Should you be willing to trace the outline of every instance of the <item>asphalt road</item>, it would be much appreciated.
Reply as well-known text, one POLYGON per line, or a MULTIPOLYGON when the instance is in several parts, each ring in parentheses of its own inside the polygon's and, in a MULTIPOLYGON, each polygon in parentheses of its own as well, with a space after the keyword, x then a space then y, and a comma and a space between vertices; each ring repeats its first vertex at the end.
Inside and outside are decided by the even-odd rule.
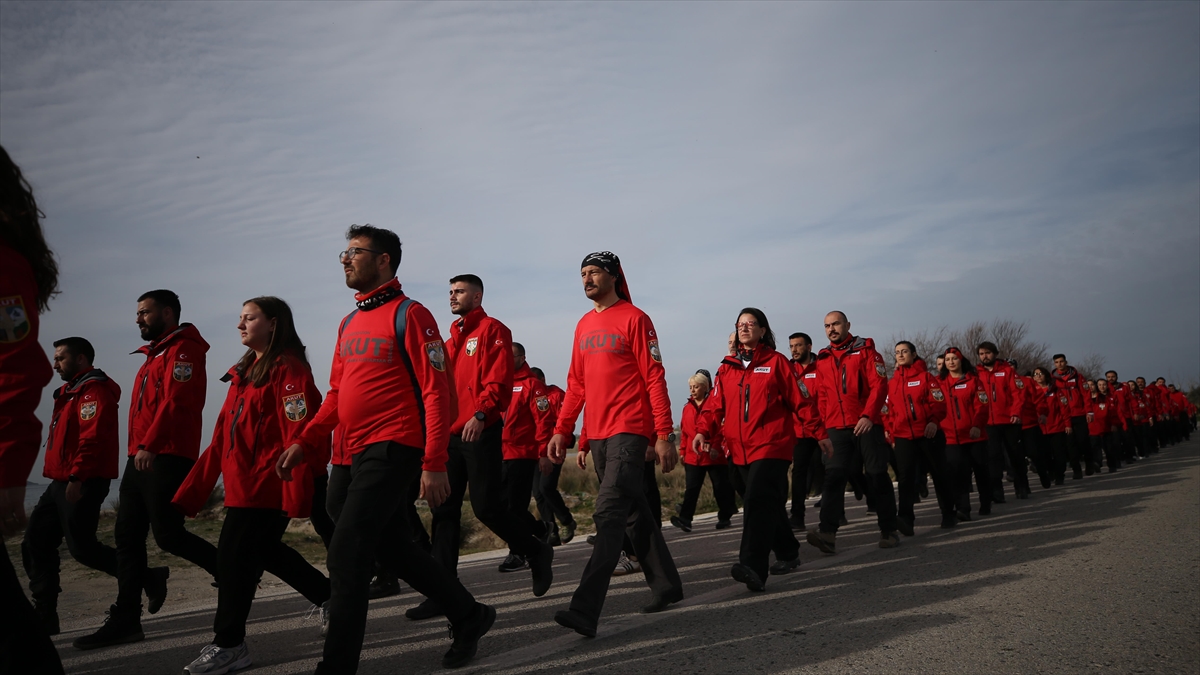
MULTIPOLYGON (((1200 445, 1194 440, 1124 469, 1035 492, 1031 500, 995 506, 994 514, 943 532, 932 499, 918 505, 916 535, 892 550, 878 549, 878 531, 861 502, 847 501, 850 524, 839 533, 839 554, 828 558, 804 543, 801 571, 769 580, 766 593, 751 593, 728 577, 740 537, 740 515, 730 530, 715 532, 712 516, 698 519, 691 535, 666 526, 666 536, 684 579, 686 600, 660 615, 639 615, 636 609, 651 599, 641 575, 614 578, 597 638, 583 638, 553 623, 553 612, 566 607, 591 548, 581 539, 557 550, 554 588, 541 599, 531 597, 528 573, 498 574, 499 553, 464 557, 459 574, 478 599, 497 606, 499 620, 481 643, 477 660, 461 672, 682 673, 1196 673, 1200 662, 1200 445)), ((55 640, 68 673, 178 673, 211 639, 212 603, 186 608, 168 606, 156 616, 144 618, 145 642, 89 652, 75 651, 69 642, 95 628, 95 621, 70 626, 55 640)), ((360 674, 437 672, 449 641, 444 620, 409 622, 402 613, 420 599, 410 591, 372 603, 360 674)), ((257 673, 311 673, 322 649, 318 622, 303 599, 289 591, 258 599, 252 612, 248 640, 257 673)))

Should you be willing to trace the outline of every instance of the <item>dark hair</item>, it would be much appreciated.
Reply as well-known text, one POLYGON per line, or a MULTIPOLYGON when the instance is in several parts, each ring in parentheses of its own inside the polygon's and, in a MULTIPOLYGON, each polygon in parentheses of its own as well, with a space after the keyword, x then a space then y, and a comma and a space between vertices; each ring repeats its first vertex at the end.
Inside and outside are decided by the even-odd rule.
POLYGON ((1065 354, 1060 353, 1052 355, 1052 360, 1056 360, 1062 358, 1060 359, 1066 360, 1066 358, 1065 354))
POLYGON ((545 375, 541 368, 535 367, 531 367, 530 370, 533 375, 540 380, 545 381, 545 375))
POLYGON ((236 366, 237 371, 242 377, 246 377, 256 386, 262 386, 269 381, 271 372, 280 357, 288 352, 307 365, 306 350, 296 331, 292 312, 289 305, 282 299, 272 296, 261 296, 244 301, 243 305, 254 303, 268 319, 273 319, 276 323, 269 345, 262 358, 258 359, 254 350, 248 349, 236 366))
POLYGON ((484 289, 484 285, 481 279, 477 275, 471 274, 463 274, 452 277, 449 281, 450 284, 459 283, 464 283, 473 286, 482 292, 484 289))
POLYGON ((761 328, 763 328, 765 332, 760 342, 773 350, 776 349, 775 337, 773 332, 770 327, 766 316, 760 309, 752 307, 748 307, 742 309, 738 314, 738 318, 743 315, 748 314, 752 315, 761 328))
POLYGON ((512 345, 523 358, 526 354, 525 349, 521 343, 513 342, 512 345))
MULTIPOLYGON (((971 374, 976 374, 976 370, 973 364, 966 358, 962 355, 961 350, 956 347, 951 346, 943 353, 943 357, 952 350, 959 353, 960 367, 964 375, 971 374)), ((944 378, 949 376, 949 371, 943 359, 943 364, 939 372, 939 376, 944 378)))
POLYGON ((25 259, 32 269, 34 281, 37 287, 36 308, 39 313, 47 311, 49 300, 59 293, 57 260, 46 243, 40 222, 44 215, 38 207, 31 187, 5 149, 0 145, 0 238, 25 259))
POLYGON ((812 341, 811 337, 805 333, 801 332, 795 332, 789 336, 789 341, 793 339, 803 339, 806 344, 811 345, 812 341))
POLYGON ((1043 375, 1044 378, 1051 389, 1056 387, 1054 378, 1048 369, 1039 365, 1038 367, 1034 368, 1033 373, 1035 374, 1040 371, 1043 375))
POLYGON ((346 240, 357 238, 366 238, 370 240, 372 248, 388 255, 391 272, 394 276, 400 264, 402 256, 402 245, 397 235, 392 231, 367 224, 362 225, 352 224, 346 232, 346 240))
POLYGON ((85 357, 90 366, 94 361, 95 353, 94 347, 89 341, 81 337, 67 337, 53 342, 53 347, 65 347, 68 352, 73 355, 81 355, 85 357))
POLYGON ((160 307, 170 307, 174 312, 176 321, 178 321, 181 311, 181 305, 177 294, 169 290, 163 289, 159 289, 146 292, 138 297, 138 303, 147 300, 153 300, 160 307))
POLYGON ((1113 370, 1109 370, 1105 372, 1105 375, 1109 374, 1107 373, 1111 373, 1113 374, 1119 378, 1117 371, 1113 370))
POLYGON ((895 348, 903 345, 907 346, 914 356, 914 362, 918 360, 923 360, 921 356, 920 356, 916 347, 912 342, 905 340, 901 340, 896 343, 895 348))
POLYGON ((994 342, 988 341, 983 341, 977 346, 976 351, 985 350, 992 352, 994 354, 999 355, 999 351, 997 347, 994 342))

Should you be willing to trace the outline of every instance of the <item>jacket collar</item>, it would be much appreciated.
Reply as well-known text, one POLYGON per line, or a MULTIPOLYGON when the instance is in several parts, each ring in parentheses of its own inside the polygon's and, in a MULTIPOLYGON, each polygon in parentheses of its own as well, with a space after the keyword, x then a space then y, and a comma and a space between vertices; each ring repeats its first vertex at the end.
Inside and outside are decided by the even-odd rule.
POLYGON ((108 380, 107 375, 101 370, 90 366, 78 374, 69 382, 64 383, 59 389, 54 392, 53 396, 56 400, 60 395, 68 393, 72 394, 77 392, 86 384, 93 382, 103 382, 108 380))
POLYGON ((160 352, 173 342, 181 338, 184 333, 198 333, 192 323, 182 323, 174 330, 158 339, 140 347, 130 354, 142 353, 148 355, 160 352))
POLYGON ((468 333, 474 330, 484 318, 488 316, 482 307, 482 305, 473 309, 465 315, 459 318, 452 326, 456 334, 460 334, 468 333))

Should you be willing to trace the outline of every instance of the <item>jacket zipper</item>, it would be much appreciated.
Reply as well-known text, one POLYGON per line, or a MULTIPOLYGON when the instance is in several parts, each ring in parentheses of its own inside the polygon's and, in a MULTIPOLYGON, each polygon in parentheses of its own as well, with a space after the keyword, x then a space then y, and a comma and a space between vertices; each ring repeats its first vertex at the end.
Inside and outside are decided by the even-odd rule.
POLYGON ((844 364, 839 364, 841 369, 841 374, 842 394, 848 394, 847 387, 847 375, 846 370, 844 364))
POLYGON ((236 425, 244 406, 244 398, 239 398, 238 407, 231 421, 230 428, 230 444, 227 454, 228 457, 231 453, 235 444, 235 438, 236 425))
POLYGON ((744 385, 744 422, 748 422, 749 420, 750 387, 748 383, 744 385))
POLYGON ((147 372, 143 374, 141 385, 139 388, 139 393, 137 406, 137 410, 140 412, 142 408, 142 404, 144 396, 144 393, 148 378, 149 373, 147 372))

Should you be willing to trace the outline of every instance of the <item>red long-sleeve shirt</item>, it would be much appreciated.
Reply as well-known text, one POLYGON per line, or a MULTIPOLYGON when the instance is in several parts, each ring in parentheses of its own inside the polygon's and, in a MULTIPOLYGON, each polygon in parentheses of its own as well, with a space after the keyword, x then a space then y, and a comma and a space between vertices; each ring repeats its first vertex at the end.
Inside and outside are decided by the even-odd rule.
POLYGON ((393 278, 389 283, 355 298, 360 302, 388 291, 397 295, 372 310, 357 310, 342 320, 330 375, 330 389, 320 410, 301 436, 300 443, 307 453, 319 446, 340 423, 343 427, 343 446, 352 455, 360 453, 370 444, 388 441, 424 449, 423 468, 428 471, 443 472, 448 455, 449 427, 455 413, 453 391, 447 374, 444 345, 435 321, 427 309, 404 295, 397 280, 393 278), (402 342, 397 344, 397 311, 407 301, 402 342))
POLYGON ((807 365, 802 365, 794 360, 790 362, 797 381, 797 386, 801 396, 801 404, 794 416, 794 433, 799 440, 805 438, 820 440, 828 438, 828 434, 822 419, 818 398, 819 394, 817 383, 816 359, 814 354, 810 361, 807 365))
MULTIPOLYGON (((711 453, 703 451, 697 452, 692 449, 692 440, 697 432, 697 426, 700 420, 702 407, 690 396, 684 406, 681 416, 679 444, 679 451, 682 462, 687 465, 701 466, 720 465, 727 464, 727 460, 723 454, 718 453, 718 458, 714 459, 711 453)), ((708 438, 708 442, 715 448, 719 449, 723 447, 723 441, 719 432, 708 438)))
POLYGON ((603 311, 590 311, 578 322, 574 336, 574 346, 564 399, 554 433, 570 434, 585 403, 584 423, 590 438, 604 439, 624 433, 641 435, 653 441, 657 435, 669 435, 673 430, 670 404, 656 331, 647 315, 628 301, 620 300, 603 311))
POLYGON ((499 420, 508 407, 513 394, 514 380, 511 331, 499 321, 487 315, 480 306, 450 325, 446 348, 458 406, 458 413, 450 428, 451 434, 461 434, 465 425, 477 411, 485 414, 484 424, 488 426, 499 420))
POLYGON ((140 449, 151 453, 183 456, 195 461, 200 451, 202 428, 202 414, 206 397, 206 356, 209 346, 192 324, 185 323, 161 338, 141 347, 133 353, 145 354, 146 359, 135 378, 129 413, 128 455, 133 457, 140 449))
POLYGON ((120 387, 101 370, 88 367, 58 389, 54 394, 54 408, 47 440, 43 475, 51 480, 66 481, 74 475, 81 481, 96 477, 114 479, 118 477, 120 450, 118 434, 120 387))
POLYGON ((1086 415, 1086 399, 1089 394, 1083 387, 1083 378, 1071 365, 1065 371, 1053 370, 1052 375, 1058 388, 1068 396, 1069 417, 1077 417, 1086 415))
POLYGON ((1046 402, 1045 412, 1046 416, 1046 422, 1040 425, 1041 431, 1046 434, 1064 433, 1071 425, 1070 416, 1070 397, 1068 393, 1053 383, 1047 387, 1043 387, 1035 384, 1036 394, 1046 402))
POLYGON ((0 241, 0 313, 0 488, 24 486, 36 460, 41 440, 42 426, 35 413, 43 389, 53 378, 53 369, 39 342, 38 288, 28 261, 14 249, 0 241))

